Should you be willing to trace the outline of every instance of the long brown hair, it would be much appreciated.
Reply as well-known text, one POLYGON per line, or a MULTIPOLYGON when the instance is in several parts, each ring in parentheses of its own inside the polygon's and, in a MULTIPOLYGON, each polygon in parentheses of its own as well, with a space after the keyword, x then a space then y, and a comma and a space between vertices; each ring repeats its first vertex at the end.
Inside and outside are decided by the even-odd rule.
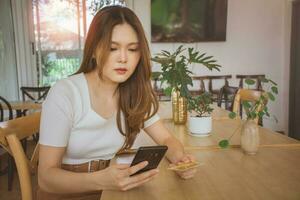
POLYGON ((125 142, 122 149, 129 148, 131 147, 137 135, 144 126, 144 122, 155 114, 158 109, 158 102, 151 85, 151 73, 150 52, 143 28, 138 18, 133 11, 128 8, 119 6, 109 6, 100 10, 93 19, 88 32, 85 44, 83 59, 80 68, 76 73, 87 73, 92 71, 98 67, 100 79, 102 73, 103 67, 106 61, 110 51, 112 34, 113 28, 117 25, 127 23, 135 30, 138 37, 139 44, 139 48, 141 55, 140 59, 136 68, 132 75, 124 82, 119 84, 118 88, 119 94, 119 102, 117 114, 117 125, 119 130, 126 138, 125 142), (95 60, 94 55, 95 49, 99 49, 100 54, 95 60), (122 115, 123 114, 124 120, 122 123, 122 115), (123 122, 125 126, 122 126, 123 122))

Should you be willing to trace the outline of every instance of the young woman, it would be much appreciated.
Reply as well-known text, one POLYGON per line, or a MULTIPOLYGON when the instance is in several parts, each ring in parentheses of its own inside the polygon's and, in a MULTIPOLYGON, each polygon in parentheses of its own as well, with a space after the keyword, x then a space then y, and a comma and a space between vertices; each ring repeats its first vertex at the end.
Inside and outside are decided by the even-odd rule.
MULTIPOLYGON (((109 164, 109 160, 113 158, 118 151, 131 147, 138 133, 143 129, 159 144, 168 146, 167 158, 172 163, 193 161, 195 157, 184 153, 182 145, 169 133, 157 116, 158 104, 150 82, 151 71, 149 47, 141 24, 136 15, 129 8, 117 6, 110 6, 102 9, 97 13, 92 22, 86 40, 82 64, 76 74, 55 84, 51 89, 43 105, 40 132, 40 147, 38 177, 39 188, 38 193, 38 199, 98 199, 102 189, 124 190, 123 191, 131 189, 149 181, 158 174, 158 168, 135 176, 130 176, 147 165, 146 161, 131 167, 124 164, 109 164)), ((185 179, 192 178, 197 170, 192 169, 178 174, 185 179)))

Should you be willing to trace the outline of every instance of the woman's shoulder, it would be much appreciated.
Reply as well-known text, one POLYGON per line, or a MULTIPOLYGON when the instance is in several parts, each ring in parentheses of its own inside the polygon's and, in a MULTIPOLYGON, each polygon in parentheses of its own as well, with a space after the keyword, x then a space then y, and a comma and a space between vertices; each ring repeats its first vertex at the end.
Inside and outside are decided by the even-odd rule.
POLYGON ((75 92, 82 89, 82 86, 84 82, 84 77, 83 73, 79 73, 81 74, 76 74, 60 80, 55 83, 51 88, 52 91, 61 93, 68 94, 75 92))
POLYGON ((55 83, 51 88, 43 104, 43 107, 47 108, 47 105, 51 107, 50 105, 54 105, 58 106, 61 110, 67 110, 69 114, 70 113, 73 113, 75 118, 80 118, 77 116, 81 116, 81 113, 86 110, 85 102, 87 97, 85 93, 86 91, 84 82, 85 78, 83 73, 79 74, 76 74, 60 80, 55 83))

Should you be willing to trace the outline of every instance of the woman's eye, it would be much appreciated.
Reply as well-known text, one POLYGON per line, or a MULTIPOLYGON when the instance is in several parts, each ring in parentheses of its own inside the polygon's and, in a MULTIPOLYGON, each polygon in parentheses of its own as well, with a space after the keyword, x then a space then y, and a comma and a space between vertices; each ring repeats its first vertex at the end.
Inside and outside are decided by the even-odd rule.
POLYGON ((110 50, 110 51, 114 51, 118 49, 116 48, 111 47, 110 50))
POLYGON ((128 50, 134 52, 137 51, 139 50, 136 48, 132 49, 130 49, 128 50))

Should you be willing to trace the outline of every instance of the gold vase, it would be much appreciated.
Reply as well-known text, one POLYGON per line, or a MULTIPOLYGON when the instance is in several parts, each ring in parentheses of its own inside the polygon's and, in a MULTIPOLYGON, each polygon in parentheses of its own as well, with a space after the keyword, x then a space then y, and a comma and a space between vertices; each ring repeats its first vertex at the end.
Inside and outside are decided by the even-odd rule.
POLYGON ((174 89, 173 88, 171 96, 172 104, 172 108, 173 120, 175 124, 185 124, 187 120, 187 103, 186 98, 180 96, 180 92, 178 90, 174 89))

